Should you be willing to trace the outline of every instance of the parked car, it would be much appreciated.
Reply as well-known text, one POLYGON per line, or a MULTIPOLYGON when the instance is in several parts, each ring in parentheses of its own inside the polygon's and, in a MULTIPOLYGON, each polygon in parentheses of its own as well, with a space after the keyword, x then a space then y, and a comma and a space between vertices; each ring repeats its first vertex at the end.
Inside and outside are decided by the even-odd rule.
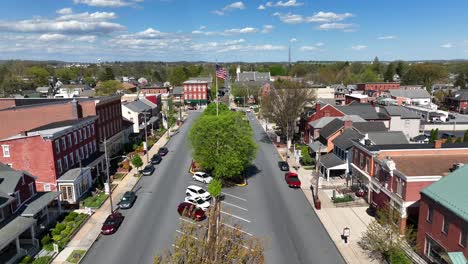
POLYGON ((206 173, 204 172, 195 172, 192 178, 193 178, 193 180, 208 184, 209 183, 214 179, 206 173))
POLYGON ((118 212, 111 214, 106 218, 106 219, 101 229, 101 233, 105 235, 109 235, 115 233, 121 224, 124 218, 122 214, 118 212))
POLYGON ((301 187, 301 183, 300 179, 299 179, 297 174, 293 172, 287 172, 285 175, 285 180, 289 187, 295 188, 299 188, 301 187))
POLYGON ((146 165, 142 171, 142 173, 144 176, 148 176, 150 175, 154 172, 155 168, 153 165, 149 164, 147 166, 146 165))
POLYGON ((287 162, 283 161, 279 161, 278 164, 278 165, 282 172, 283 171, 289 171, 289 164, 287 162))
POLYGON ((165 147, 161 147, 158 151, 157 155, 158 154, 161 156, 166 156, 168 154, 169 150, 165 147))
POLYGON ((190 218, 196 221, 201 221, 205 219, 206 217, 205 212, 200 208, 193 204, 187 202, 183 202, 178 205, 177 212, 178 210, 179 215, 190 218))
POLYGON ((132 207, 136 199, 136 197, 135 193, 131 191, 126 191, 128 192, 125 192, 118 204, 119 208, 124 209, 128 209, 132 207))
POLYGON ((157 154, 154 154, 151 159, 151 163, 154 164, 159 164, 162 160, 162 159, 161 155, 157 154))
POLYGON ((206 191, 202 188, 198 186, 194 185, 190 185, 192 186, 188 186, 186 190, 186 194, 187 196, 196 197, 200 197, 206 201, 210 200, 211 198, 211 197, 210 193, 206 191))
POLYGON ((197 107, 195 106, 190 106, 189 105, 188 110, 197 110, 197 107))
POLYGON ((452 139, 456 138, 455 134, 447 132, 444 132, 441 136, 442 139, 447 139, 452 138, 452 139))
POLYGON ((199 197, 193 197, 189 196, 185 198, 184 201, 195 205, 199 207, 200 208, 205 211, 209 208, 210 204, 210 202, 204 200, 203 198, 199 197))

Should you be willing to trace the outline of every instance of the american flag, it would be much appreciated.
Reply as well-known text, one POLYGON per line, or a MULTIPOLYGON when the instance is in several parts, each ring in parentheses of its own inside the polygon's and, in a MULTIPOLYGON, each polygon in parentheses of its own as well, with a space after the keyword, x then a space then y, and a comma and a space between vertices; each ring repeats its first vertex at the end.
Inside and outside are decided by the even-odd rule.
POLYGON ((217 64, 216 65, 216 77, 220 78, 224 80, 225 80, 227 76, 227 73, 225 69, 217 64))

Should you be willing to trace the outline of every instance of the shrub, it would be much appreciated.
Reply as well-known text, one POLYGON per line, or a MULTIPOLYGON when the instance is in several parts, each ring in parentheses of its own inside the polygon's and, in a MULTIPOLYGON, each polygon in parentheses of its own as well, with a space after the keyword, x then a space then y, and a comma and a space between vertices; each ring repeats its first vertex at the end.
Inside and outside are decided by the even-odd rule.
POLYGON ((44 257, 39 257, 35 259, 32 263, 33 264, 48 264, 52 261, 53 257, 51 256, 42 256, 44 257))
POLYGON ((71 217, 75 218, 80 215, 81 214, 79 214, 76 212, 71 212, 70 211, 69 216, 73 216, 71 217))
POLYGON ((410 264, 413 262, 409 259, 408 258, 403 250, 399 248, 396 248, 387 253, 386 256, 384 256, 387 261, 392 264, 410 264))
POLYGON ((340 203, 354 201, 353 197, 350 195, 346 195, 342 197, 337 197, 332 201, 335 203, 340 203))
POLYGON ((23 264, 31 263, 32 258, 31 257, 27 255, 28 256, 26 256, 18 263, 23 264))
POLYGON ((61 231, 55 228, 51 229, 51 233, 54 237, 54 235, 59 235, 61 231))
POLYGON ((59 242, 63 237, 60 235, 53 235, 52 239, 56 242, 59 242))
POLYGON ((139 145, 137 144, 133 144, 132 147, 132 148, 135 152, 139 147, 139 145))
POLYGON ((63 237, 67 237, 70 233, 70 229, 65 229, 61 231, 60 235, 63 237))
POLYGON ((44 246, 50 243, 51 242, 51 238, 48 233, 47 235, 46 233, 46 235, 42 237, 41 241, 41 245, 44 246))
POLYGON ((59 223, 55 226, 55 230, 56 229, 60 232, 64 230, 66 227, 67 226, 63 223, 59 223))
POLYGON ((301 164, 304 165, 308 166, 309 165, 313 165, 314 162, 309 153, 309 147, 307 146, 302 146, 301 151, 302 156, 300 162, 301 160, 301 164))

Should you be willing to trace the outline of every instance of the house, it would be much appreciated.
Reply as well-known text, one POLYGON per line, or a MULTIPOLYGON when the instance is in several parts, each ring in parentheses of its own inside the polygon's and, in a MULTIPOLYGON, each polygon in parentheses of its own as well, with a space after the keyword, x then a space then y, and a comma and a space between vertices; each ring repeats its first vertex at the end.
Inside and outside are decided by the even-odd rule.
POLYGON ((347 90, 345 86, 343 85, 337 85, 335 86, 334 87, 334 98, 336 101, 338 105, 340 105, 344 104, 346 91, 347 90))
MULTIPOLYGON (((37 191, 53 191, 58 190, 57 180, 69 170, 76 167, 88 167, 92 168, 93 174, 93 183, 105 168, 104 154, 99 151, 97 144, 96 117, 93 116, 76 120, 69 120, 51 123, 43 126, 28 130, 13 136, 6 138, 0 140, 0 144, 2 148, 2 152, 0 156, 0 162, 10 165, 12 168, 29 172, 37 177, 36 184, 37 191)), ((85 185, 90 188, 90 184, 85 185)))
POLYGON ((134 137, 141 137, 145 132, 145 128, 153 122, 157 122, 157 117, 153 118, 152 113, 152 107, 146 104, 140 100, 134 100, 136 101, 126 102, 122 103, 122 116, 126 119, 133 123, 133 129, 134 137))
POLYGON ((468 166, 464 165, 454 171, 441 179, 425 188, 421 192, 421 198, 419 204, 419 219, 418 226, 417 241, 420 246, 419 250, 426 260, 432 263, 467 263, 468 253, 467 240, 468 230, 468 197, 466 194, 466 186, 468 186, 468 166), (449 259, 452 259, 457 252, 459 254, 458 258, 465 262, 450 262, 449 259))
POLYGON ((238 66, 236 72, 236 82, 250 82, 254 81, 258 82, 267 82, 271 81, 271 77, 270 72, 245 71, 241 73, 240 66, 238 66))
POLYGON ((35 177, 27 172, 15 170, 4 164, 0 163, 0 260, 4 263, 16 263, 19 259, 28 254, 32 255, 38 252, 40 246, 37 238, 39 234, 45 231, 47 226, 52 224, 61 211, 60 205, 57 207, 51 205, 59 195, 59 192, 37 192, 36 189, 35 177))
POLYGON ((344 104, 347 105, 352 103, 353 102, 357 103, 364 104, 375 102, 375 98, 371 97, 370 97, 366 94, 356 93, 352 93, 350 94, 346 94, 345 96, 345 100, 344 104))
POLYGON ((366 92, 369 91, 376 91, 380 92, 387 91, 393 89, 399 89, 400 87, 400 83, 398 82, 373 82, 369 83, 358 83, 357 86, 357 90, 366 92))
MULTIPOLYGON (((367 198, 372 208, 383 208, 389 205, 393 208, 399 217, 398 225, 402 233, 406 230, 407 222, 414 225, 418 224, 419 203, 421 190, 446 176, 453 168, 453 164, 468 163, 468 155, 466 151, 468 144, 464 143, 455 144, 451 143, 443 144, 441 140, 431 144, 386 144, 375 145, 365 137, 359 141, 353 140, 353 161, 351 165, 351 172, 354 181, 368 190, 367 198)), ((394 140, 385 139, 389 142, 394 140)))
POLYGON ((405 89, 396 89, 388 90, 390 97, 396 101, 397 105, 405 105, 403 104, 422 106, 426 106, 430 105, 431 101, 431 97, 427 90, 422 88, 418 89, 413 89, 407 88, 405 89))
POLYGON ((468 90, 464 89, 461 90, 457 91, 452 95, 454 96, 450 97, 446 97, 445 99, 445 103, 450 110, 462 113, 467 113, 468 111, 468 90))
POLYGON ((324 104, 324 106, 321 102, 317 101, 315 105, 315 111, 309 115, 303 118, 302 124, 303 122, 304 124, 300 126, 300 132, 302 132, 303 133, 304 141, 309 143, 313 140, 310 137, 311 134, 313 134, 313 130, 309 125, 310 122, 315 121, 323 117, 341 117, 345 115, 334 106, 329 104, 324 104))
POLYGON ((402 131, 408 139, 418 136, 419 134, 421 119, 420 115, 416 112, 402 106, 386 106, 381 108, 382 111, 390 117, 389 131, 402 131))
POLYGON ((179 87, 174 87, 172 91, 173 101, 174 105, 179 106, 180 106, 184 103, 183 99, 184 93, 183 87, 177 86, 179 87))
POLYGON ((192 105, 206 105, 208 102, 211 82, 208 82, 208 80, 202 79, 191 79, 183 82, 183 99, 185 104, 192 105))

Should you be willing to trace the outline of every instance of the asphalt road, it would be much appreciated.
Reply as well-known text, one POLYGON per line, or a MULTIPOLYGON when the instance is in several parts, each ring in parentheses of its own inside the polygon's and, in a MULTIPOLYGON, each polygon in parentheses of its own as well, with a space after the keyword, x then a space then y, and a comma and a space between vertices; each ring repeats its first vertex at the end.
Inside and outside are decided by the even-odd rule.
MULTIPOLYGON (((247 171, 250 176, 247 187, 224 188, 225 199, 222 203, 222 220, 231 227, 238 223, 247 235, 258 237, 265 241, 266 263, 281 264, 306 263, 331 264, 344 262, 301 190, 290 189, 284 182, 283 174, 277 166, 279 155, 254 117, 249 117, 259 147, 253 167, 247 171)), ((189 185, 204 185, 192 181, 187 171, 191 160, 187 139, 187 133, 195 118, 200 113, 192 113, 177 135, 172 138, 167 146, 170 152, 157 167, 153 176, 144 177, 135 188, 138 198, 133 208, 121 211, 126 217, 119 230, 111 236, 100 236, 85 258, 83 263, 97 264, 104 263, 120 264, 135 263, 152 263, 154 256, 171 247, 180 219, 175 209, 185 196, 185 188, 189 185)))

